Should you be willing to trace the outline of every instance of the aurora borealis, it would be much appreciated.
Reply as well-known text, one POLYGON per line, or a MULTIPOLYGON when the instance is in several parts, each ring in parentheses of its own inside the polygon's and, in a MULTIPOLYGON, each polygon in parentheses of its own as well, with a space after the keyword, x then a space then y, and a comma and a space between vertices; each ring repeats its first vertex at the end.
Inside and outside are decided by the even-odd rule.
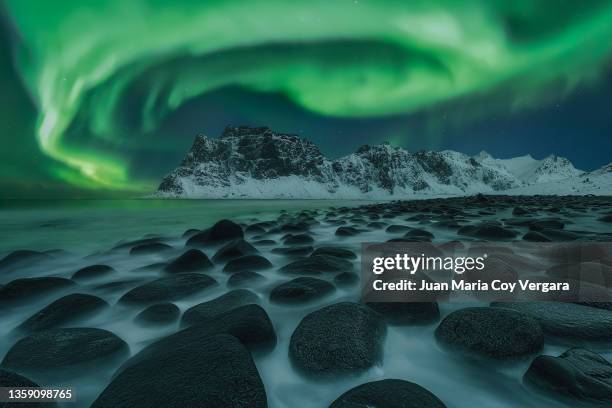
MULTIPOLYGON (((533 122, 534 112, 567 103, 571 107, 577 91, 587 89, 591 96, 608 85, 612 52, 612 1, 495 0, 435 1, 294 1, 80 0, 6 0, 4 15, 12 52, 0 64, 12 64, 16 78, 10 78, 7 67, 2 68, 0 82, 11 95, 4 96, 1 116, 20 123, 2 128, 3 142, 9 139, 24 158, 39 155, 40 175, 31 175, 38 182, 89 190, 146 192, 179 160, 196 132, 223 126, 222 121, 266 120, 271 116, 289 132, 309 128, 309 137, 322 146, 347 146, 330 153, 346 153, 356 144, 391 139, 393 143, 410 145, 412 139, 429 139, 427 146, 458 149, 471 121, 484 120, 511 112, 516 121, 533 122), (436 135, 440 118, 453 122, 453 136, 436 135), (356 128, 372 130, 370 139, 350 135, 356 128), (23 82, 23 90, 13 83, 17 77, 23 82)), ((19 186, 19 164, 9 158, 4 165, 10 184, 19 186)), ((593 135, 602 143, 602 124, 591 125, 592 129, 575 129, 578 138, 593 135)), ((570 109, 562 115, 580 115, 580 111, 570 109)))

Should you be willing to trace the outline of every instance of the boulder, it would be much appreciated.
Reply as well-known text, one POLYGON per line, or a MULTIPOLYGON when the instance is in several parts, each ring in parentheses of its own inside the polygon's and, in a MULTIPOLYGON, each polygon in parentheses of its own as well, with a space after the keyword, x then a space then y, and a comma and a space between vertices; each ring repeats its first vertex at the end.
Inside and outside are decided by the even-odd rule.
POLYGON ((444 346, 450 349, 468 353, 472 355, 498 359, 505 359, 521 357, 535 353, 543 347, 544 337, 542 330, 536 320, 522 313, 506 309, 482 307, 472 307, 458 310, 446 316, 435 331, 436 338, 444 346))
POLYGON ((289 304, 296 304, 309 302, 309 301, 323 297, 333 292, 335 289, 334 285, 324 280, 311 277, 299 277, 283 283, 275 287, 270 294, 270 300, 273 302, 289 304))
POLYGON ((598 406, 612 406, 612 365, 600 355, 585 349, 573 348, 556 357, 543 355, 535 358, 524 376, 526 382, 549 394, 569 398, 581 403, 592 404, 598 406))
POLYGON ((139 286, 131 290, 121 297, 119 301, 123 303, 142 304, 180 300, 181 299, 195 294, 204 290, 209 287, 217 284, 216 280, 205 275, 193 273, 185 273, 169 277, 161 278, 139 286))
POLYGON ((424 388, 414 383, 398 379, 387 379, 363 384, 351 389, 343 394, 330 405, 330 408, 366 408, 370 407, 391 408, 445 408, 445 404, 433 394, 424 388))
POLYGON ((136 322, 143 325, 161 325, 170 324, 178 320, 180 314, 180 310, 174 303, 159 303, 148 307, 138 314, 135 318, 136 322))
POLYGON ((193 235, 187 240, 186 245, 192 246, 218 244, 223 243, 233 240, 245 237, 241 226, 229 220, 221 220, 208 229, 193 235))
POLYGON ((236 272, 248 270, 254 270, 254 271, 267 269, 273 266, 271 262, 267 259, 262 256, 258 255, 247 255, 242 257, 230 260, 223 269, 224 272, 236 272))
POLYGON ((602 341, 607 342, 612 341, 612 312, 604 309, 590 307, 571 303, 537 301, 539 302, 494 302, 491 306, 515 310, 530 316, 539 322, 546 335, 553 337, 573 340, 594 341, 602 341))
POLYGON ((79 321, 89 317, 109 307, 109 304, 101 298, 87 294, 75 293, 63 297, 53 302, 31 316, 19 326, 19 330, 30 331, 37 331, 64 326, 72 325, 79 321))
POLYGON ((21 339, 11 347, 0 365, 4 368, 16 371, 20 373, 37 375, 42 372, 58 372, 62 370, 90 366, 95 363, 96 365, 123 357, 128 353, 128 346, 124 341, 109 331, 95 328, 62 328, 47 330, 35 333, 21 339))
POLYGON ((247 255, 255 254, 258 253, 258 250, 246 241, 243 239, 237 239, 226 244, 217 251, 213 257, 213 261, 217 263, 224 262, 247 255))
POLYGON ((76 283, 69 279, 54 277, 39 277, 37 278, 21 278, 12 281, 0 288, 0 303, 26 303, 37 297, 46 296, 59 291, 74 287, 76 283))
POLYGON ((289 347, 289 356, 296 367, 305 373, 311 375, 337 375, 360 372, 372 367, 381 362, 383 355, 382 345, 386 332, 386 328, 383 317, 366 306, 357 303, 345 302, 328 306, 311 313, 304 317, 292 334, 289 347))
POLYGON ((85 281, 98 279, 107 277, 115 272, 115 269, 107 265, 91 265, 80 269, 72 275, 72 279, 76 281, 85 281))
POLYGON ((201 271, 210 269, 214 266, 207 256, 202 251, 195 249, 189 249, 181 255, 173 260, 167 265, 164 267, 164 271, 171 273, 180 273, 201 271))
POLYGON ((131 359, 93 403, 91 408, 148 408, 162 405, 169 408, 196 407, 201 406, 205 402, 206 408, 241 408, 245 407, 262 408, 267 407, 267 398, 263 383, 249 352, 236 338, 230 335, 220 335, 210 336, 207 332, 200 336, 183 336, 180 332, 163 340, 168 346, 160 347, 156 344, 149 346, 131 359))
POLYGON ((207 321, 223 313, 244 305, 258 303, 259 299, 256 294, 246 289, 238 289, 228 292, 221 296, 214 299, 191 307, 184 312, 181 323, 185 326, 190 326, 207 321))

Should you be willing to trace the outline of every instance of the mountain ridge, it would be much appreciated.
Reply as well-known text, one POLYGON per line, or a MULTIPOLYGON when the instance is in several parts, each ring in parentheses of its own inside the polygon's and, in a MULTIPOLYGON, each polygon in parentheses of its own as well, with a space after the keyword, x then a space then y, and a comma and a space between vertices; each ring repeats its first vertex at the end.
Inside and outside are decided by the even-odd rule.
POLYGON ((592 193, 603 187, 606 194, 612 194, 607 183, 612 177, 612 173, 603 171, 587 172, 576 169, 568 159, 552 154, 541 160, 526 155, 510 159, 496 159, 486 152, 471 156, 451 150, 411 152, 385 143, 378 145, 362 145, 353 153, 333 160, 324 156, 315 144, 294 134, 276 132, 266 127, 228 126, 218 139, 198 135, 181 164, 164 178, 154 196, 176 198, 288 198, 391 199, 474 194, 479 193, 505 193, 552 183, 561 183, 570 180, 565 190, 556 194, 592 193), (604 177, 604 184, 593 183, 604 177))

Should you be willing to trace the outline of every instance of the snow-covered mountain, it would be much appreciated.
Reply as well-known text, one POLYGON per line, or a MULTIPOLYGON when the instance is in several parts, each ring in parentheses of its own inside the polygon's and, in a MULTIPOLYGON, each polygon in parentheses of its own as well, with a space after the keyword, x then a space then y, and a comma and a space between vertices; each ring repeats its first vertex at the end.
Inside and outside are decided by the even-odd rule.
POLYGON ((227 127, 220 138, 214 139, 199 135, 181 165, 164 178, 155 194, 158 197, 204 198, 331 198, 358 199, 411 198, 425 196, 461 195, 487 192, 518 193, 523 189, 534 190, 530 194, 544 193, 537 186, 549 185, 552 194, 572 194, 572 187, 578 184, 586 190, 595 183, 596 194, 611 194, 612 171, 601 168, 598 172, 586 173, 576 169, 569 160, 552 155, 542 160, 537 160, 528 155, 511 159, 495 159, 485 152, 472 157, 451 150, 411 152, 385 144, 374 146, 363 145, 353 154, 334 160, 327 159, 314 144, 295 135, 274 132, 268 128, 227 127))

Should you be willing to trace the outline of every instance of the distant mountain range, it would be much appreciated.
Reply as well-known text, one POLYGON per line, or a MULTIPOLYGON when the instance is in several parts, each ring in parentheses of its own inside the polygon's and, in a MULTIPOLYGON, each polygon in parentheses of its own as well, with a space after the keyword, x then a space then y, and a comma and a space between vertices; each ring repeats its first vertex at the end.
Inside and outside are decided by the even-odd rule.
POLYGON ((586 172, 576 169, 568 159, 552 155, 538 161, 529 155, 508 159, 495 159, 485 152, 472 157, 452 150, 411 152, 386 144, 360 147, 355 153, 333 160, 326 158, 314 143, 294 135, 275 132, 266 127, 253 128, 241 126, 226 128, 220 138, 209 138, 199 134, 181 165, 164 178, 154 196, 182 198, 216 198, 387 199, 458 195, 482 193, 517 194, 587 194, 612 195, 612 163, 596 171, 586 172))

